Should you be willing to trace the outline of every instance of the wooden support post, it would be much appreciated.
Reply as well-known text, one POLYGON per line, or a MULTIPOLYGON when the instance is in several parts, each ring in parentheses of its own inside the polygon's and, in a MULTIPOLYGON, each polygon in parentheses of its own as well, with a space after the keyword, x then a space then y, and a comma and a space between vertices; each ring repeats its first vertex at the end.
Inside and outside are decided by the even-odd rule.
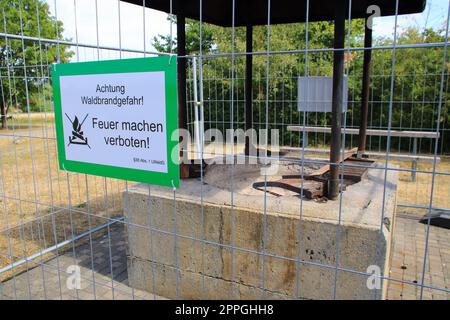
POLYGON ((365 152, 367 132, 368 108, 370 89, 371 62, 371 49, 367 49, 372 47, 372 26, 368 26, 368 18, 366 18, 365 25, 365 33, 364 44, 365 48, 364 55, 363 68, 362 87, 362 91, 361 95, 362 97, 360 115, 359 137, 358 150, 358 157, 362 157, 365 152))
MULTIPOLYGON (((332 116, 331 125, 330 167, 330 175, 328 187, 328 198, 334 201, 338 197, 340 190, 339 165, 341 146, 341 130, 343 103, 344 64, 344 50, 334 51, 333 74, 332 116)), ((343 49, 345 41, 345 17, 347 10, 347 0, 335 0, 335 14, 334 37, 334 49, 343 49)))
MULTIPOLYGON (((252 129, 253 125, 252 124, 252 91, 252 66, 253 58, 251 54, 247 54, 246 57, 246 66, 245 89, 245 131, 252 129)), ((247 25, 246 30, 246 52, 251 53, 253 50, 253 25, 247 25)), ((246 134, 245 143, 245 155, 249 155, 250 151, 250 139, 246 134)))

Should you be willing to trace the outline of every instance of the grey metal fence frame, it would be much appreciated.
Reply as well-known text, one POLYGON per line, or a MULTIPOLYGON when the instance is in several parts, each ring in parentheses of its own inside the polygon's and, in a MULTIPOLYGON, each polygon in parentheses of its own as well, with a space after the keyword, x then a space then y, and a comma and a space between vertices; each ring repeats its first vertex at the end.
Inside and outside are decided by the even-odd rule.
MULTIPOLYGON (((21 33, 10 33, 3 9, 3 27, 0 36, 5 43, 20 42, 23 50, 22 60, 16 65, 0 66, 0 82, 8 82, 9 92, 2 92, 2 100, 17 106, 17 98, 12 91, 17 83, 24 82, 26 89, 27 111, 25 115, 13 111, 7 131, 0 131, 0 140, 12 142, 1 146, 0 159, 2 221, 0 225, 0 233, 6 241, 6 247, 0 247, 0 262, 7 261, 0 268, 0 276, 8 274, 7 280, 12 282, 14 298, 20 298, 18 282, 33 269, 40 267, 43 287, 43 298, 47 299, 50 283, 45 277, 47 268, 53 269, 58 276, 57 290, 61 299, 66 298, 62 275, 67 275, 67 270, 58 264, 61 255, 71 251, 74 265, 78 260, 76 245, 82 240, 89 245, 92 274, 83 276, 82 280, 91 285, 94 299, 100 298, 96 291, 100 288, 111 290, 111 299, 123 298, 146 299, 132 288, 129 292, 118 288, 113 260, 115 248, 111 229, 116 225, 145 229, 151 237, 156 233, 174 237, 173 251, 176 271, 181 272, 178 262, 179 248, 177 244, 181 238, 201 243, 202 293, 206 295, 205 280, 205 245, 229 249, 231 257, 231 281, 230 300, 237 297, 234 286, 234 251, 253 253, 262 259, 261 285, 264 300, 268 280, 265 259, 273 258, 296 263, 296 297, 300 299, 302 290, 299 279, 303 265, 334 271, 333 298, 337 299, 338 273, 343 272, 367 277, 372 274, 342 267, 339 263, 340 234, 343 198, 340 192, 336 245, 336 264, 322 264, 301 259, 302 242, 297 243, 296 258, 276 255, 267 251, 267 201, 268 189, 264 187, 263 230, 263 246, 259 252, 234 244, 234 167, 231 168, 229 198, 231 203, 230 226, 230 245, 205 239, 204 195, 202 190, 201 196, 202 220, 199 228, 201 236, 180 234, 177 229, 177 190, 173 189, 173 229, 169 231, 155 227, 152 221, 153 213, 149 212, 149 226, 136 224, 123 217, 123 211, 130 210, 128 192, 131 182, 55 170, 57 165, 54 127, 51 123, 52 103, 45 94, 45 87, 52 81, 47 53, 48 46, 69 46, 75 50, 75 61, 80 61, 82 51, 92 50, 98 60, 110 59, 109 53, 121 59, 125 56, 151 56, 174 53, 161 53, 149 50, 146 46, 146 0, 142 4, 143 49, 122 48, 121 1, 117 0, 119 47, 100 45, 98 5, 95 0, 96 44, 79 43, 77 27, 77 0, 73 0, 76 37, 74 41, 43 38, 39 35, 24 35, 20 0, 17 0, 20 16, 21 33), (96 239, 103 232, 108 245, 106 261, 110 282, 97 279, 94 269, 96 239), (42 103, 40 111, 44 118, 42 124, 37 126, 33 124, 28 81, 38 81, 37 95, 42 103), (38 65, 26 64, 25 42, 34 44, 38 65), (20 159, 30 158, 31 169, 22 170, 25 165, 20 159), (31 68, 38 70, 36 79, 26 75, 31 68), (83 228, 74 225, 74 216, 83 220, 83 228), (48 263, 50 255, 56 259, 56 266, 48 263), (20 68, 24 76, 17 76, 15 70, 20 68), (27 149, 19 147, 27 143, 27 149), (120 195, 124 191, 123 201, 120 195)), ((406 193, 415 194, 414 199, 400 199, 398 207, 423 210, 425 214, 438 210, 450 212, 450 188, 446 199, 436 200, 436 193, 450 181, 450 167, 442 164, 447 157, 441 144, 445 135, 449 135, 448 123, 441 127, 441 116, 448 102, 444 100, 448 90, 448 24, 450 13, 449 1, 444 43, 397 44, 397 14, 392 45, 373 47, 372 51, 385 50, 392 52, 391 65, 385 70, 373 70, 372 79, 380 78, 389 89, 389 97, 372 96, 370 100, 371 111, 387 105, 387 112, 379 113, 388 121, 378 121, 369 113, 369 128, 388 131, 387 139, 368 138, 368 149, 382 154, 384 181, 383 204, 386 200, 387 174, 392 171, 407 175, 413 173, 421 178, 414 183, 408 184, 406 193), (424 74, 407 75, 400 80, 400 88, 396 83, 396 54, 399 50, 418 49, 430 50, 442 48, 442 65, 424 74), (392 123, 393 108, 401 108, 402 114, 424 104, 432 105, 437 117, 430 121, 431 127, 422 126, 418 128, 402 123, 396 128, 392 123), (441 137, 430 142, 424 151, 420 142, 417 150, 409 137, 409 151, 400 150, 403 137, 392 143, 392 130, 415 130, 438 133, 441 137), (420 100, 407 97, 404 86, 412 78, 427 77, 434 82, 433 101, 425 100, 425 92, 420 100), (395 155, 402 153, 413 154, 413 149, 419 154, 429 157, 430 168, 410 167, 410 163, 395 159, 395 155), (394 101, 394 90, 400 90, 402 99, 394 101), (396 160, 400 166, 396 168, 390 165, 396 160)), ((268 4, 266 35, 267 46, 265 52, 236 52, 234 14, 231 30, 231 52, 203 53, 201 44, 199 53, 177 57, 188 61, 187 97, 188 113, 188 128, 194 132, 196 102, 205 110, 205 128, 243 128, 245 123, 243 103, 245 95, 241 86, 235 85, 245 77, 236 70, 236 60, 251 54, 265 59, 265 70, 259 70, 254 77, 253 90, 259 94, 252 104, 257 111, 254 123, 260 129, 281 128, 281 146, 296 147, 301 153, 301 159, 293 160, 301 166, 303 178, 306 163, 322 165, 329 161, 305 159, 306 150, 318 148, 328 140, 327 134, 315 133, 311 135, 312 143, 287 133, 287 127, 293 125, 304 127, 311 125, 327 127, 317 113, 299 115, 295 90, 287 91, 284 85, 278 97, 270 98, 271 79, 270 60, 274 55, 297 55, 304 58, 305 74, 285 75, 283 81, 294 83, 298 76, 312 76, 307 66, 310 55, 333 52, 339 49, 327 48, 309 49, 309 38, 305 39, 305 49, 278 51, 271 50, 270 0, 268 4), (213 77, 204 78, 205 66, 210 59, 231 59, 231 70, 209 70, 213 77), (198 64, 198 75, 192 74, 194 58, 198 64), (277 118, 276 107, 288 112, 277 118), (194 86, 198 86, 198 101, 193 96, 194 86), (273 123, 269 121, 271 111, 275 114, 273 123), (230 82, 229 89, 223 88, 226 82, 230 82)), ((428 289, 450 295, 450 288, 427 283, 426 278, 431 226, 428 220, 421 264, 421 278, 417 283, 386 275, 381 276, 384 281, 416 287, 420 290, 419 299, 424 298, 424 290, 428 289)), ((357 119, 353 119, 353 109, 360 107, 353 88, 349 94, 349 110, 343 121, 342 152, 357 145, 352 135, 346 134, 346 129, 357 128, 357 119)), ((345 52, 362 52, 366 48, 352 46, 349 27, 345 52)), ((31 278, 27 275, 25 298, 34 298, 31 278)), ((298 234, 300 239, 304 198, 300 197, 298 234)), ((6 295, 4 288, 5 282, 0 282, 0 298, 6 295)), ((380 215, 380 234, 383 228, 384 205, 380 215)), ((202 43, 202 12, 200 8, 200 43, 202 43)), ((178 274, 176 286, 179 298, 181 278, 178 274)), ((148 185, 148 200, 152 198, 152 186, 148 185)), ((78 289, 72 297, 82 299, 78 289)), ((200 179, 203 185, 204 173, 202 168, 200 179)), ((154 272, 151 285, 156 288, 154 272)), ((174 41, 171 22, 170 39, 174 41)), ((352 20, 350 9, 346 19, 352 20)), ((345 72, 352 79, 347 65, 345 72)), ((231 0, 234 12, 236 0, 231 0)), ((204 156, 205 150, 201 149, 200 156, 204 156)), ((232 147, 231 156, 235 155, 232 147)))

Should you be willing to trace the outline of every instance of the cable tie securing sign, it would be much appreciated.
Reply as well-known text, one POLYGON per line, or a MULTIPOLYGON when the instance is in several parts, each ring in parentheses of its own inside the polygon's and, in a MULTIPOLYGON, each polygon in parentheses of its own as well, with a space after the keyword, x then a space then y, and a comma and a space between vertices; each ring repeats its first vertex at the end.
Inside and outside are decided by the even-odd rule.
POLYGON ((167 64, 171 65, 172 59, 174 55, 172 54, 171 54, 169 59, 169 63, 167 64))
POLYGON ((172 178, 171 182, 173 189, 174 193, 177 189, 174 183, 174 181, 172 178))

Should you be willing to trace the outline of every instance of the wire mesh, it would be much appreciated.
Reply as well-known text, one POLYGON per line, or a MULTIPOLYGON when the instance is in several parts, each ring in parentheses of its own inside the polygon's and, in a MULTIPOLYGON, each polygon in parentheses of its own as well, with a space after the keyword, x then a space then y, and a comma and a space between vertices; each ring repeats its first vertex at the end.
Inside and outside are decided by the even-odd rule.
MULTIPOLYGON (((267 0, 267 19, 263 26, 254 26, 254 52, 245 52, 245 28, 235 26, 236 0, 230 0, 231 27, 226 29, 203 22, 204 1, 199 0, 199 22, 188 21, 186 27, 198 40, 198 48, 191 48, 185 56, 173 57, 187 61, 187 124, 190 134, 205 142, 189 145, 189 153, 192 158, 230 157, 234 159, 243 153, 245 144, 232 142, 224 147, 215 141, 210 131, 245 130, 245 66, 247 54, 253 58, 252 97, 252 119, 255 132, 267 132, 258 145, 260 160, 274 159, 271 154, 278 151, 300 177, 301 194, 285 200, 296 205, 284 212, 282 202, 269 187, 270 176, 249 177, 264 182, 263 190, 246 192, 240 183, 244 171, 235 163, 224 165, 219 191, 211 192, 210 184, 218 182, 200 165, 200 177, 171 190, 149 185, 136 185, 132 182, 62 171, 58 169, 51 83, 51 64, 175 54, 176 46, 172 0, 168 0, 170 15, 166 50, 158 52, 150 38, 154 11, 146 8, 149 0, 135 6, 118 0, 72 1, 69 16, 58 17, 59 10, 67 5, 68 1, 2 0, 0 87, 2 91, 2 120, 0 161, 2 214, 0 225, 0 298, 6 299, 136 299, 223 298, 227 299, 326 298, 449 299, 450 232, 446 229, 433 226, 430 217, 422 225, 417 221, 425 214, 439 213, 448 217, 450 210, 450 144, 448 94, 449 68, 447 53, 449 2, 438 2, 447 12, 437 16, 439 28, 419 28, 416 34, 398 14, 393 17, 392 36, 375 38, 372 55, 368 129, 385 132, 367 137, 367 154, 379 164, 369 169, 379 188, 353 221, 353 209, 359 202, 353 196, 359 196, 357 184, 344 190, 344 169, 364 166, 339 163, 341 191, 337 201, 310 201, 303 196, 305 177, 311 170, 329 164, 330 134, 319 128, 331 128, 331 113, 298 111, 298 77, 331 76, 333 55, 341 50, 345 57, 344 73, 349 78, 348 109, 342 120, 342 156, 358 145, 358 135, 351 130, 359 128, 363 52, 368 49, 361 45, 361 21, 351 17, 353 1, 349 0, 344 49, 335 49, 325 29, 333 30, 333 22, 309 22, 310 0, 305 2, 306 22, 288 27, 271 24, 271 0, 267 0), (373 264, 382 270, 376 276, 383 285, 374 289, 369 288, 373 264), (273 128, 279 131, 278 150, 269 150, 274 141, 266 134, 273 128), (95 37, 83 42, 80 36, 86 25, 95 37), (138 30, 129 30, 128 19, 139 21, 138 30), (260 206, 246 211, 243 207, 252 201, 260 206), (316 41, 321 27, 326 40, 316 41), (381 199, 379 205, 370 207, 375 196, 381 199), (222 39, 220 45, 207 43, 212 39, 222 39), (199 193, 192 199, 191 186, 199 193), (140 38, 136 46, 129 38, 140 38), (71 37, 64 32, 65 27, 71 30, 71 37), (400 130, 411 134, 398 135, 400 130)), ((397 11, 401 0, 394 0, 397 11)))

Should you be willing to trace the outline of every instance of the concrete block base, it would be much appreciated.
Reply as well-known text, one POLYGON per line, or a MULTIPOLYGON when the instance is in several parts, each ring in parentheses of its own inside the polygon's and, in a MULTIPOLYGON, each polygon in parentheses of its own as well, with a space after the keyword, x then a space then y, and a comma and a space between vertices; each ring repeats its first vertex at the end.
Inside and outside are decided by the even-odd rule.
MULTIPOLYGON (((367 271, 369 266, 376 265, 384 275, 388 269, 389 253, 393 217, 395 210, 397 175, 395 171, 389 171, 387 182, 384 189, 384 170, 376 167, 369 169, 368 178, 357 184, 349 186, 342 196, 342 201, 328 201, 324 203, 302 200, 294 194, 280 197, 268 196, 264 200, 264 193, 245 192, 245 188, 234 189, 233 195, 229 190, 210 184, 203 184, 197 179, 183 180, 175 194, 171 189, 140 184, 131 188, 124 195, 125 212, 128 224, 128 269, 130 285, 171 299, 295 299, 332 299, 335 293, 337 299, 379 299, 384 297, 386 287, 383 281, 380 288, 372 290, 367 287, 367 271)), ((254 181, 238 171, 248 172, 243 164, 241 169, 233 168, 235 180, 254 181)), ((222 167, 222 173, 233 174, 222 167)))

